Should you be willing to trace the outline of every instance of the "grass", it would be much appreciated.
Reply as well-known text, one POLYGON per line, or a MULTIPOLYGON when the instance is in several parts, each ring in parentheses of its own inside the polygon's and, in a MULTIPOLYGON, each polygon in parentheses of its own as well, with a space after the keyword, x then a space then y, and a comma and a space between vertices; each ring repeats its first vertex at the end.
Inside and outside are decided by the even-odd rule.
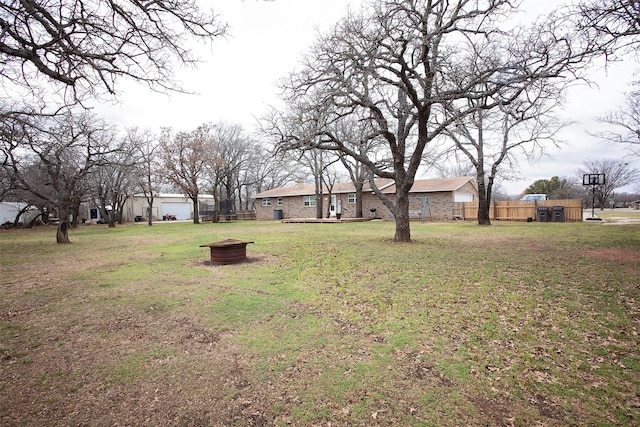
POLYGON ((17 230, 0 234, 1 299, 0 308, 0 422, 4 425, 126 424, 131 425, 505 425, 637 425, 640 421, 640 305, 640 225, 497 223, 488 228, 469 223, 412 224, 413 244, 392 244, 393 224, 389 222, 338 224, 282 224, 278 222, 240 222, 229 224, 164 224, 155 226, 85 227, 71 231, 71 245, 55 245, 53 229, 17 230), (228 238, 249 239, 247 264, 213 267, 204 264, 209 253, 198 245, 228 238))

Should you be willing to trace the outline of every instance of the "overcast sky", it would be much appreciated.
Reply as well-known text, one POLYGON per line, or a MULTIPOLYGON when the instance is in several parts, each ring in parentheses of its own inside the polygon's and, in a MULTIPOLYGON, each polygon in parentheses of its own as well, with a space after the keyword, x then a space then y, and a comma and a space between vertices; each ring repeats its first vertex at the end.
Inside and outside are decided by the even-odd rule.
MULTIPOLYGON (((177 130, 191 130, 203 123, 220 121, 242 124, 248 132, 256 128, 256 119, 264 113, 269 105, 278 105, 278 91, 275 82, 296 67, 302 55, 314 41, 318 32, 326 30, 343 15, 348 5, 357 7, 361 0, 200 0, 204 4, 212 4, 215 10, 230 26, 230 37, 216 41, 213 46, 201 46, 197 49, 204 62, 195 69, 179 70, 179 77, 187 89, 198 93, 191 95, 167 95, 150 92, 146 87, 130 82, 121 82, 118 104, 97 106, 96 112, 115 124, 125 127, 136 126, 157 131, 164 126, 170 126, 177 130)), ((632 57, 619 63, 593 69, 589 76, 598 85, 574 87, 569 94, 563 115, 575 123, 563 131, 562 137, 567 143, 560 149, 550 148, 546 156, 533 165, 523 159, 520 163, 521 180, 501 183, 508 194, 519 194, 537 179, 548 179, 554 176, 573 176, 586 159, 623 159, 627 152, 624 146, 606 145, 588 134, 602 127, 593 119, 622 104, 623 94, 629 87, 639 66, 632 57)), ((523 7, 528 17, 532 17, 560 3, 556 0, 525 0, 523 7)), ((640 191, 640 183, 624 188, 625 191, 640 191)))

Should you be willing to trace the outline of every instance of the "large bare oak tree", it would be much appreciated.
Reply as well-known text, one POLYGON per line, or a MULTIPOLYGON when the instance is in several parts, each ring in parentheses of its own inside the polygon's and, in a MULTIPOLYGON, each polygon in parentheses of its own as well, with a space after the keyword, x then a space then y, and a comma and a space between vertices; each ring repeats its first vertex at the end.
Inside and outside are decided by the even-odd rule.
MULTIPOLYGON (((518 38, 516 34, 503 30, 504 20, 513 10, 514 2, 506 0, 459 0, 446 2, 433 0, 400 1, 376 0, 370 2, 360 11, 350 13, 329 32, 321 37, 305 59, 302 67, 291 75, 284 85, 288 99, 295 99, 315 92, 317 100, 310 108, 325 109, 329 115, 326 124, 354 114, 369 120, 373 129, 368 138, 383 138, 386 146, 386 157, 364 155, 332 134, 330 125, 319 130, 318 148, 337 151, 357 159, 379 177, 391 179, 395 182, 396 193, 394 199, 378 193, 383 202, 394 214, 396 227, 393 241, 406 242, 411 240, 409 221, 409 194, 426 150, 456 121, 481 109, 493 109, 510 103, 538 80, 555 78, 573 70, 585 57, 583 49, 575 50, 571 39, 559 35, 550 27, 536 39, 518 38), (469 100, 487 99, 486 103, 477 106, 469 100)), ((291 140, 283 139, 282 144, 290 144, 291 140)))
POLYGON ((76 116, 68 110, 66 114, 40 120, 36 127, 33 120, 21 128, 14 127, 12 134, 3 136, 1 149, 6 157, 3 167, 14 177, 16 187, 36 197, 57 211, 59 222, 56 238, 58 243, 69 243, 69 228, 78 222, 80 204, 85 200, 89 193, 88 179, 91 173, 101 166, 105 166, 107 159, 114 151, 112 143, 113 134, 111 128, 84 111, 76 116))
MULTIPOLYGON (((18 123, 26 135, 40 134, 39 117, 66 114, 69 106, 83 103, 90 97, 117 96, 117 83, 122 77, 145 83, 155 90, 184 90, 176 79, 174 71, 177 66, 192 65, 198 61, 192 50, 192 40, 208 42, 226 33, 226 26, 213 12, 202 9, 195 0, 5 0, 0 3, 0 84, 4 90, 0 93, 0 118, 5 122, 18 123)), ((38 146, 32 141, 21 148, 31 149, 37 158, 50 149, 48 145, 38 146)), ((2 148, 14 154, 15 134, 3 139, 2 148)), ((58 233, 58 242, 68 241, 67 224, 61 215, 61 227, 66 228, 64 233, 58 233)), ((89 145, 78 149, 91 153, 93 147, 89 145)), ((76 144, 80 141, 75 137, 65 142, 76 144)), ((60 204, 59 208, 67 211, 72 207, 60 204)), ((60 203, 69 201, 61 198, 60 203)))

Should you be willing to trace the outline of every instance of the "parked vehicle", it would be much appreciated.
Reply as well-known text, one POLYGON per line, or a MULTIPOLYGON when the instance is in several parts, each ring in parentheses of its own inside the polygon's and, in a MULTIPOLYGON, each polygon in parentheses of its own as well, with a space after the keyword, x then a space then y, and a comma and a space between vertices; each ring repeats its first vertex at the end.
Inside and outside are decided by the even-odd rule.
POLYGON ((167 214, 163 215, 163 221, 177 220, 176 216, 172 214, 167 214))
POLYGON ((521 199, 521 201, 543 201, 548 199, 547 195, 545 194, 525 194, 521 199))

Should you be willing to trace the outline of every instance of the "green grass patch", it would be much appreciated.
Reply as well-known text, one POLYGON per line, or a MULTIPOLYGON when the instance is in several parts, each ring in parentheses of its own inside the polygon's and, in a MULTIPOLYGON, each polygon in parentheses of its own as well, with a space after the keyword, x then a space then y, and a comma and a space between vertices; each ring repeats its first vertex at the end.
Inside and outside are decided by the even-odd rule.
MULTIPOLYGON (((497 223, 487 228, 468 223, 412 223, 413 244, 393 244, 394 223, 302 224, 242 221, 230 224, 161 224, 152 226, 84 227, 71 231, 72 245, 55 245, 55 229, 14 230, 0 234, 1 299, 0 304, 0 353, 5 380, 0 383, 0 403, 13 418, 0 419, 8 425, 20 418, 46 423, 60 413, 76 414, 72 405, 91 399, 104 424, 145 424, 313 425, 514 425, 635 424, 640 417, 640 353, 639 324, 640 228, 636 225, 497 223), (207 266, 208 250, 198 245, 228 238, 252 240, 246 263, 226 266, 207 266), (91 393, 99 389, 104 396, 120 396, 112 406, 91 393), (31 402, 47 402, 55 402, 50 411, 31 402), (134 407, 143 409, 138 420, 134 407), (73 395, 68 407, 64 395, 73 395)), ((88 420, 77 414, 69 423, 86 424, 88 420)))

